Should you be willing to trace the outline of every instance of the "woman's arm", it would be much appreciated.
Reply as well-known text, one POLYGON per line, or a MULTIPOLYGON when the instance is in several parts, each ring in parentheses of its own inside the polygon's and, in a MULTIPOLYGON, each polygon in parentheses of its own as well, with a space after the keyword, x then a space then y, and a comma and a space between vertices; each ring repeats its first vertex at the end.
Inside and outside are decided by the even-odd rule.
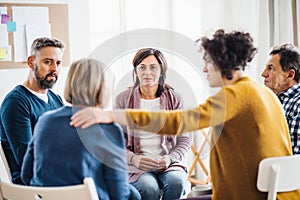
POLYGON ((131 128, 154 132, 156 133, 170 135, 177 135, 186 132, 194 131, 199 129, 199 121, 200 117, 198 108, 191 109, 187 110, 178 110, 150 112, 145 110, 137 109, 130 109, 124 110, 120 109, 111 111, 105 110, 99 108, 89 107, 79 111, 72 116, 71 119, 70 125, 77 127, 86 128, 94 124, 99 123, 109 123, 116 122, 122 125, 127 125, 131 128))
POLYGON ((109 110, 104 110, 99 108, 91 107, 87 107, 75 113, 71 118, 71 120, 70 125, 73 126, 77 127, 86 128, 94 124, 99 123, 108 123, 117 122, 122 125, 126 125, 127 124, 126 119, 126 111, 124 110, 113 110, 115 111, 109 110))
POLYGON ((176 145, 171 151, 169 154, 169 155, 171 159, 171 163, 177 162, 182 160, 187 152, 190 148, 192 140, 190 132, 176 137, 176 145))

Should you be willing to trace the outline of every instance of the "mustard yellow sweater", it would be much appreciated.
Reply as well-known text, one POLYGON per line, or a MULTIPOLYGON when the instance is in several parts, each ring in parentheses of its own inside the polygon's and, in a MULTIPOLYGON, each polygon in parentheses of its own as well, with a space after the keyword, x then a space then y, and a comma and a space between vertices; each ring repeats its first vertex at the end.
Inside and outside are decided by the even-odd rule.
MULTIPOLYGON (((242 78, 233 85, 224 87, 215 95, 211 97, 204 103, 193 109, 155 112, 151 112, 139 110, 127 110, 127 119, 130 127, 156 132, 160 134, 179 134, 200 129, 211 126, 212 130, 210 161, 210 168, 213 187, 213 200, 265 200, 268 193, 259 192, 256 186, 259 162, 265 157, 292 155, 290 139, 288 128, 282 107, 276 96, 266 87, 252 81, 248 77, 242 78)), ((277 194, 277 199, 282 200, 300 200, 300 190, 291 192, 277 194)))

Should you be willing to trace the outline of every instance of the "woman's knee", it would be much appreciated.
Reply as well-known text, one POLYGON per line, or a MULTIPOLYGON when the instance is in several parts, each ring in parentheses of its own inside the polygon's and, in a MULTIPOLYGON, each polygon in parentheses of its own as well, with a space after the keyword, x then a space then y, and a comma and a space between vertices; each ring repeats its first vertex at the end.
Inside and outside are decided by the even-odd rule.
MULTIPOLYGON (((132 184, 140 193, 143 199, 145 199, 144 197, 151 197, 152 199, 156 199, 157 195, 158 197, 160 193, 160 189, 157 181, 156 178, 150 175, 145 174, 141 176, 136 182, 132 183, 132 184)), ((146 199, 150 199, 151 198, 146 198, 146 199)))
POLYGON ((166 177, 167 181, 166 179, 166 186, 167 184, 169 188, 175 188, 173 189, 181 190, 185 189, 185 187, 187 183, 187 176, 183 173, 181 171, 177 172, 179 171, 173 171, 173 173, 169 173, 166 177))

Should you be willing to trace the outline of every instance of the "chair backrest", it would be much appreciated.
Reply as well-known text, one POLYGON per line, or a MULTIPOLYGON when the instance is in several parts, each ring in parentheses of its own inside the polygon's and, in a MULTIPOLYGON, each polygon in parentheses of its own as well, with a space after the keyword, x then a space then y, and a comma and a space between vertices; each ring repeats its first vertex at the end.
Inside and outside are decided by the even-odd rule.
POLYGON ((268 200, 275 200, 277 192, 286 192, 295 190, 300 188, 300 175, 299 171, 300 163, 300 155, 295 155, 291 156, 271 157, 262 160, 259 165, 257 184, 258 189, 263 192, 268 192, 268 200))
POLYGON ((68 186, 47 187, 27 186, 10 183, 5 182, 0 180, 0 184, 1 194, 3 199, 16 200, 57 200, 61 199, 66 200, 99 200, 98 196, 94 182, 92 178, 88 177, 83 180, 83 184, 68 186))
POLYGON ((1 145, 1 141, 0 144, 0 179, 2 179, 4 181, 11 183, 12 181, 12 180, 9 167, 3 150, 1 145))

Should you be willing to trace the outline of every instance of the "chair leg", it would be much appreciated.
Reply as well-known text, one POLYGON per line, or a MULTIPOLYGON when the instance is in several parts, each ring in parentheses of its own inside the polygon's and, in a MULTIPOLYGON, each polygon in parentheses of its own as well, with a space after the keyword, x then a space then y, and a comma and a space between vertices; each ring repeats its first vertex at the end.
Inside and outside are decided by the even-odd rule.
POLYGON ((276 200, 277 191, 278 181, 278 176, 280 172, 280 169, 278 165, 272 165, 269 177, 269 185, 268 200, 276 200))
POLYGON ((207 184, 210 182, 210 177, 209 172, 206 167, 202 160, 200 158, 201 153, 203 150, 206 143, 209 142, 207 133, 203 130, 201 130, 202 133, 204 137, 204 140, 198 151, 196 149, 194 145, 191 146, 191 149, 194 154, 194 159, 190 168, 188 175, 188 180, 192 183, 196 185, 198 184, 202 185, 206 185, 207 184), (204 181, 198 180, 192 177, 192 173, 196 168, 197 163, 199 163, 201 168, 203 169, 204 173, 208 176, 206 180, 204 181))

